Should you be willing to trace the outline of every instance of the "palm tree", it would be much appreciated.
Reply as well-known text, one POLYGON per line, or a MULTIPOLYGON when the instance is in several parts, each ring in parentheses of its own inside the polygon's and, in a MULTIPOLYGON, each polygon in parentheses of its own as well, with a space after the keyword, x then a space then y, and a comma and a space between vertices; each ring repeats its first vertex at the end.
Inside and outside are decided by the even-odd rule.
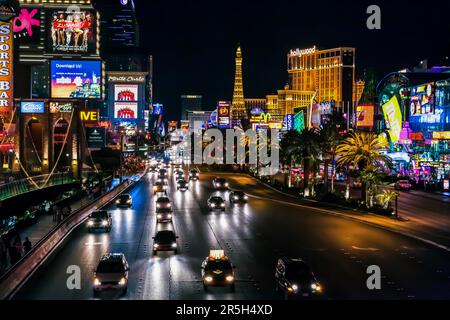
POLYGON ((288 156, 292 157, 291 159, 297 160, 301 160, 303 163, 305 196, 309 196, 310 192, 310 185, 309 176, 310 172, 315 173, 321 152, 319 141, 319 135, 315 129, 304 129, 298 136, 298 140, 292 142, 292 144, 287 148, 285 152, 288 156))
POLYGON ((397 191, 387 190, 385 188, 381 194, 377 195, 378 200, 383 204, 384 209, 389 209, 391 206, 392 201, 395 200, 396 196, 397 198, 399 194, 397 191))
MULTIPOLYGON (((389 157, 380 153, 381 149, 387 147, 388 145, 385 140, 380 139, 376 134, 365 132, 358 133, 353 132, 339 144, 336 149, 336 153, 338 157, 337 162, 338 166, 346 168, 352 168, 356 171, 361 173, 369 166, 373 166, 384 171, 387 168, 392 167, 392 162, 389 157)), ((362 198, 365 199, 365 186, 362 187, 363 193, 362 198)))
POLYGON ((328 166, 330 162, 332 165, 331 186, 331 190, 332 194, 334 191, 335 161, 337 148, 342 138, 341 134, 339 133, 339 129, 342 125, 343 119, 341 115, 337 113, 333 113, 331 117, 327 123, 323 126, 320 132, 320 143, 325 164, 324 178, 325 182, 325 188, 328 193, 328 166))
POLYGON ((373 205, 373 196, 375 192, 376 186, 381 182, 382 174, 382 173, 377 167, 373 166, 369 166, 364 169, 359 178, 360 180, 366 188, 366 197, 365 202, 367 203, 368 201, 367 196, 370 198, 369 205, 371 208, 373 205))

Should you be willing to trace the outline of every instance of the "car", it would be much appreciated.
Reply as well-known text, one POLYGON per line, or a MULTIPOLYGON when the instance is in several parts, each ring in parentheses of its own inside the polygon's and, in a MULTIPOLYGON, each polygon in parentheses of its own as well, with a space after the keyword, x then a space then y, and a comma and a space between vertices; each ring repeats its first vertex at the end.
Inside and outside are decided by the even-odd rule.
POLYGON ((308 297, 321 294, 323 289, 308 265, 300 258, 287 258, 286 257, 278 259, 275 272, 276 286, 276 291, 283 293, 286 300, 295 296, 308 297))
POLYGON ((150 167, 149 170, 150 172, 155 173, 158 171, 158 167, 155 165, 154 165, 150 167))
POLYGON ((155 236, 153 238, 154 241, 153 246, 153 255, 155 255, 160 251, 172 251, 176 254, 178 253, 177 236, 176 236, 174 231, 170 230, 162 230, 157 232, 155 236))
POLYGON ((165 176, 163 177, 167 176, 167 170, 163 168, 161 169, 160 169, 158 173, 158 177, 161 176, 165 176))
POLYGON ((217 178, 213 179, 213 185, 215 189, 228 189, 229 184, 228 183, 225 178, 215 177, 217 178))
POLYGON ((103 255, 97 266, 97 267, 94 271, 93 288, 94 296, 98 296, 103 290, 111 289, 116 290, 121 290, 122 294, 126 294, 128 286, 128 276, 130 268, 124 254, 122 253, 109 253, 104 255, 103 255))
POLYGON ((396 182, 395 187, 396 190, 404 190, 408 191, 411 190, 412 186, 412 184, 407 180, 400 180, 396 182))
POLYGON ((162 193, 167 194, 167 188, 165 184, 161 182, 156 182, 153 186, 153 192, 155 196, 158 193, 162 193))
POLYGON ((167 197, 158 197, 156 201, 156 211, 158 212, 159 209, 172 209, 172 206, 169 198, 167 197))
POLYGON ((98 210, 100 211, 95 211, 90 214, 87 220, 87 227, 89 232, 96 229, 102 229, 106 231, 106 232, 110 232, 112 228, 112 219, 110 214, 105 210, 98 210))
POLYGON ((219 209, 223 211, 225 211, 225 201, 222 197, 218 196, 212 196, 208 199, 207 203, 208 207, 209 207, 210 211, 219 209))
POLYGON ((171 167, 170 162, 165 162, 164 164, 164 168, 168 169, 169 168, 171 167))
POLYGON ((191 169, 189 172, 189 179, 193 181, 195 181, 199 180, 199 172, 195 169, 191 169))
POLYGON ((201 266, 201 273, 204 290, 207 291, 209 286, 229 286, 232 292, 236 291, 235 290, 235 266, 233 266, 228 257, 224 254, 224 250, 210 250, 210 253, 208 257, 206 257, 201 266))
POLYGON ((181 170, 182 167, 181 164, 175 164, 174 167, 175 170, 181 170))
POLYGON ((189 183, 187 181, 183 180, 179 180, 177 183, 177 190, 183 191, 187 191, 189 188, 189 183))
POLYGON ((229 196, 229 200, 231 204, 238 203, 246 203, 248 200, 248 196, 242 191, 232 191, 229 196))
POLYGON ((167 208, 160 208, 162 209, 157 209, 156 216, 156 222, 159 223, 171 223, 173 220, 173 212, 171 209, 167 208))
POLYGON ((131 195, 127 194, 121 194, 117 200, 116 201, 116 205, 119 207, 125 206, 126 207, 132 207, 132 199, 131 195))

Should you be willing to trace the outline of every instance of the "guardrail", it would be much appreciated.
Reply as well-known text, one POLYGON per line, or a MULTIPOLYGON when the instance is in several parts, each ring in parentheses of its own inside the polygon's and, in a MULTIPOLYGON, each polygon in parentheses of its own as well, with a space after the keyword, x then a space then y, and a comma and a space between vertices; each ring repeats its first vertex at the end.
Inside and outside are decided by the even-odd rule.
POLYGON ((100 209, 110 202, 135 182, 135 181, 128 179, 108 193, 103 195, 75 211, 65 220, 58 225, 45 237, 34 246, 30 252, 26 255, 0 278, 0 299, 3 300, 11 299, 14 295, 38 269, 46 260, 69 235, 72 231, 83 223, 87 218, 91 212, 100 209))

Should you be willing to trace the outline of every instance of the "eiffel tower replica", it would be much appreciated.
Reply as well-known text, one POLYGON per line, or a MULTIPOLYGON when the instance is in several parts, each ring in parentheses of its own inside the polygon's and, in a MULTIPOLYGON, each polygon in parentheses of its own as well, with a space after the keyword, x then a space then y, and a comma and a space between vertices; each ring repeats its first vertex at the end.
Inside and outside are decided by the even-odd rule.
POLYGON ((242 68, 242 53, 239 45, 236 52, 235 64, 236 62, 235 69, 235 76, 233 96, 232 102, 231 111, 232 126, 236 125, 239 126, 240 124, 240 120, 247 118, 247 114, 245 106, 244 97, 243 87, 242 68))

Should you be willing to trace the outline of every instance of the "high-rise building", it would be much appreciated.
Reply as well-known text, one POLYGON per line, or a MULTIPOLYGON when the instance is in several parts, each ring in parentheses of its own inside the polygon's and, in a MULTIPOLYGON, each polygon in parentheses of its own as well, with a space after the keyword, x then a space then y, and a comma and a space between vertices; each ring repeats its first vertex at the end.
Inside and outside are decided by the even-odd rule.
POLYGON ((182 95, 181 98, 181 120, 188 120, 187 117, 187 112, 190 111, 201 111, 202 109, 202 96, 200 95, 182 95))
POLYGON ((267 100, 263 98, 246 98, 248 99, 244 99, 245 106, 247 114, 248 115, 253 113, 251 112, 266 112, 266 110, 267 100))
POLYGON ((240 119, 244 119, 248 117, 247 116, 245 107, 243 87, 242 66, 242 60, 243 62, 242 53, 239 45, 236 52, 235 65, 235 76, 233 96, 231 110, 231 118, 234 123, 238 123, 240 119))
POLYGON ((318 50, 315 46, 307 49, 297 49, 291 50, 288 54, 288 63, 289 85, 292 90, 317 92, 315 98, 316 102, 333 101, 338 104, 344 105, 353 105, 355 101, 353 92, 355 84, 355 48, 344 47, 322 50, 318 50))
POLYGON ((100 13, 101 56, 105 61, 107 71, 138 71, 136 72, 148 71, 148 54, 139 50, 140 37, 138 21, 136 15, 135 0, 92 0, 94 5, 100 13))

